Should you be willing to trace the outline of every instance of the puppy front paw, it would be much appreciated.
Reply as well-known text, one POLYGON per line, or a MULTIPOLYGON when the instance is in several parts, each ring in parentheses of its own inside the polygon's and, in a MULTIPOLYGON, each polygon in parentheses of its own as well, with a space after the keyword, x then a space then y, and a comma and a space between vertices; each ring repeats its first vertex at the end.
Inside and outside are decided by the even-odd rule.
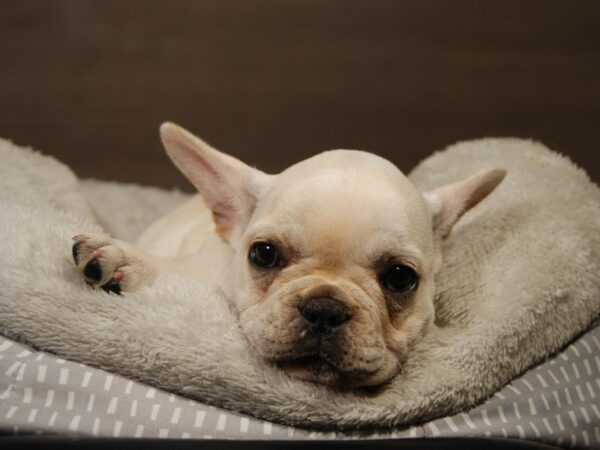
POLYGON ((75 242, 72 248, 72 255, 79 272, 88 284, 95 288, 100 288, 106 292, 118 294, 125 292, 131 292, 139 288, 146 282, 151 283, 155 276, 155 272, 142 253, 127 243, 99 234, 92 235, 77 235, 72 238, 75 242))

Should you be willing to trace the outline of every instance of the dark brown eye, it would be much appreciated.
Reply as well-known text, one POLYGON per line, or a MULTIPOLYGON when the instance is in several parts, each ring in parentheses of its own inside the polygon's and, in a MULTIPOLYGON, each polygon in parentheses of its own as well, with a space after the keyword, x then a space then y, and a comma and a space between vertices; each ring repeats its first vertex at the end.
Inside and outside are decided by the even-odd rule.
POLYGON ((267 242, 256 242, 250 247, 249 258, 253 265, 260 268, 272 268, 278 265, 280 260, 278 249, 275 245, 267 242))
POLYGON ((419 278, 416 272, 410 267, 403 265, 395 265, 390 267, 380 274, 380 283, 384 289, 397 293, 403 293, 415 289, 418 285, 419 278))

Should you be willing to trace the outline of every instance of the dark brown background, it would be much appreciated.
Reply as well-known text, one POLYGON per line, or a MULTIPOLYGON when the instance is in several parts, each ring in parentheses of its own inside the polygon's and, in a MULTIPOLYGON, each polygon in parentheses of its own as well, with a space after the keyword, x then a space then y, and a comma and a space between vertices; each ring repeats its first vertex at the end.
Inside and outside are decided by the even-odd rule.
POLYGON ((0 2, 0 135, 45 150, 73 166, 80 175, 166 186, 189 186, 163 155, 156 130, 163 120, 178 121, 216 146, 272 173, 304 157, 329 148, 364 148, 388 157, 406 171, 430 152, 461 139, 510 135, 535 138, 567 154, 599 180, 600 70, 600 1, 427 1, 423 0, 379 1, 274 0, 130 1, 85 0, 0 2))

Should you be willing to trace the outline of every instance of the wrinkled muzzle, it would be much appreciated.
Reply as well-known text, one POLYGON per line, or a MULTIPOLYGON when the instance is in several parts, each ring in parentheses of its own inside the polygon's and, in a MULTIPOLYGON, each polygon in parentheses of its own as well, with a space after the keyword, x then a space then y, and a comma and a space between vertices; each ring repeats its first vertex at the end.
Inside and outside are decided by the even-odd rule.
POLYGON ((320 383, 334 387, 352 387, 378 384, 392 377, 398 370, 398 359, 387 350, 376 306, 371 299, 358 297, 358 292, 354 293, 337 287, 319 285, 315 288, 305 288, 273 294, 263 302, 248 309, 241 316, 242 325, 254 346, 263 357, 283 370, 291 376, 302 380, 320 383))

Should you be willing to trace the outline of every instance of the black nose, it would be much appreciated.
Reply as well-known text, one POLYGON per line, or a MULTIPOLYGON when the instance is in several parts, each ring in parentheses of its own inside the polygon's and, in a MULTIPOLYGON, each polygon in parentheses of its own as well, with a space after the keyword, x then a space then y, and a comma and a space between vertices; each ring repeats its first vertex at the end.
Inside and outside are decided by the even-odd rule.
POLYGON ((312 298, 297 308, 301 314, 315 331, 323 332, 339 326, 351 319, 351 313, 345 304, 337 300, 326 297, 312 298))

